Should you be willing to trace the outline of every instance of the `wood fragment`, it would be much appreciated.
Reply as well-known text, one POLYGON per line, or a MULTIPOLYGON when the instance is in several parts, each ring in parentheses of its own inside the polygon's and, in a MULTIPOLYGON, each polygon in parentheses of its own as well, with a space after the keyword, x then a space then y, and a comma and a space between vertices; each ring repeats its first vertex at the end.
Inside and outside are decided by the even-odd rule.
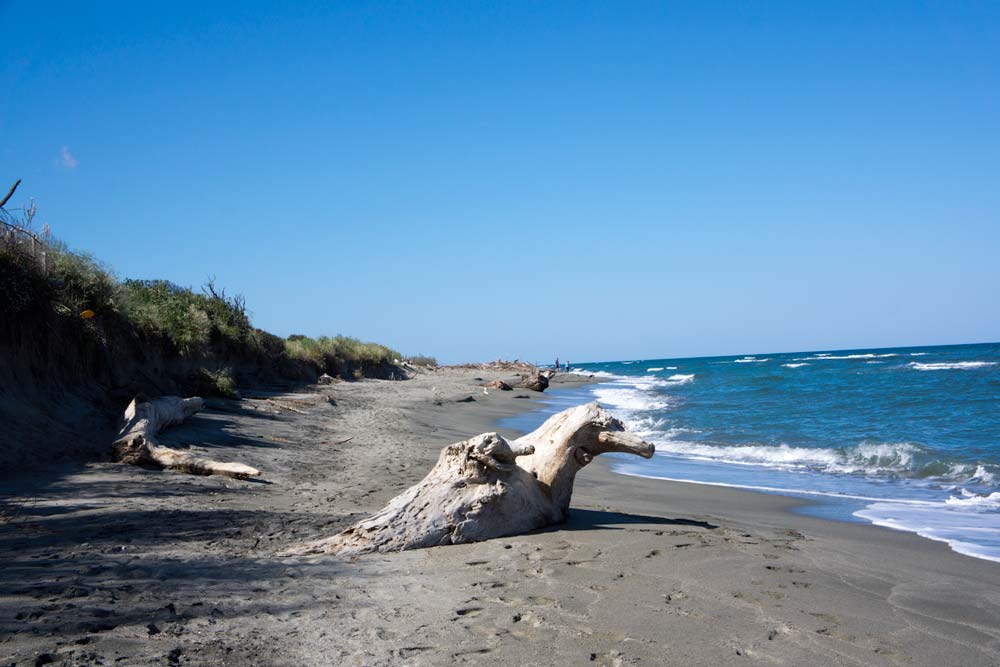
POLYGON ((292 412, 304 415, 309 414, 305 411, 290 405, 286 403, 275 399, 268 398, 266 399, 262 399, 278 407, 292 412))
POLYGON ((21 179, 17 179, 11 187, 7 193, 0 202, 0 208, 3 208, 4 206, 13 195, 15 191, 21 182, 21 179))

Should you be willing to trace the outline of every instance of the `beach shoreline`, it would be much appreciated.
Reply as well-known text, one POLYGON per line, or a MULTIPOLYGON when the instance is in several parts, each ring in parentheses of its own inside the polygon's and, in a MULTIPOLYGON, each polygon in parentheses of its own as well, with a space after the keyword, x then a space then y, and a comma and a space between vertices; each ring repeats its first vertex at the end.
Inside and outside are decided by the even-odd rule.
MULTIPOLYGON (((537 407, 546 396, 524 390, 483 392, 481 385, 509 374, 444 368, 404 382, 366 381, 311 388, 270 402, 263 395, 238 401, 212 401, 204 414, 164 434, 164 443, 263 469, 264 483, 150 471, 108 463, 70 464, 1 482, 0 664, 33 664, 44 655, 54 664, 390 665, 499 664, 694 665, 698 664, 995 665, 1000 661, 1000 592, 997 564, 957 554, 942 543, 875 526, 826 520, 791 511, 804 501, 770 494, 621 475, 600 458, 578 474, 569 522, 540 532, 484 542, 344 560, 329 557, 281 558, 276 554, 293 545, 332 534, 373 511, 429 471, 441 447, 487 430, 517 436, 496 422, 537 407)), ((556 377, 553 390, 588 378, 556 377)))

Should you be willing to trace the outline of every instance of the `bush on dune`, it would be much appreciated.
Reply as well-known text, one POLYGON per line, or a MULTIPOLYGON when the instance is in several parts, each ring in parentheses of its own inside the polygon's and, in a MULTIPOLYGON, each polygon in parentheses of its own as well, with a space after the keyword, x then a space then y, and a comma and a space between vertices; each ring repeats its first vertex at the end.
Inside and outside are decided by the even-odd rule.
POLYGON ((322 372, 347 378, 367 375, 394 365, 402 356, 398 352, 380 344, 361 341, 355 338, 339 335, 333 338, 324 336, 313 338, 301 335, 292 335, 285 341, 288 357, 312 364, 322 372))
POLYGON ((345 336, 311 338, 297 335, 284 339, 253 327, 242 296, 229 296, 211 281, 199 292, 162 280, 119 280, 113 271, 88 254, 73 251, 48 236, 47 228, 37 235, 32 228, 34 206, 18 211, 0 210, 0 342, 18 340, 23 348, 47 337, 49 348, 85 351, 92 369, 108 362, 110 350, 125 356, 140 354, 136 349, 151 350, 167 361, 175 358, 181 384, 211 395, 235 396, 237 368, 250 366, 270 376, 304 380, 324 372, 348 379, 367 376, 392 377, 401 354, 385 346, 345 336))
POLYGON ((165 281, 125 280, 119 287, 121 312, 146 336, 158 337, 170 342, 177 354, 192 357, 213 353, 246 355, 255 354, 261 350, 260 340, 247 315, 242 297, 227 297, 224 292, 217 292, 211 281, 200 294, 165 281))

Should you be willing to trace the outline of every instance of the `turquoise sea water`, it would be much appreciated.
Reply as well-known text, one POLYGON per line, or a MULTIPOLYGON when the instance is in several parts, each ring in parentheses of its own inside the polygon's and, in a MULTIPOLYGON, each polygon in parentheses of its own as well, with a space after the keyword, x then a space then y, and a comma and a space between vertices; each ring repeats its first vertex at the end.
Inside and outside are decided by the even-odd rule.
POLYGON ((944 541, 961 553, 1000 562, 1000 343, 956 346, 762 354, 753 356, 639 360, 581 364, 575 370, 598 375, 602 383, 552 394, 541 411, 512 419, 506 426, 532 429, 550 413, 595 398, 658 448, 652 461, 616 456, 614 469, 624 474, 724 485, 816 499, 807 511, 832 518, 866 521, 944 541))

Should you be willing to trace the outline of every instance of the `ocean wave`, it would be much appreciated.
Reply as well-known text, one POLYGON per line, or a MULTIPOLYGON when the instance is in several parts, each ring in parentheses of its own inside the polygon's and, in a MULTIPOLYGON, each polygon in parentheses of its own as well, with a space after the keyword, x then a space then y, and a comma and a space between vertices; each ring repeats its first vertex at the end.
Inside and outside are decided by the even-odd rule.
POLYGON ((794 361, 836 360, 874 359, 881 358, 889 358, 898 356, 898 353, 885 353, 881 354, 869 353, 857 354, 844 355, 820 354, 809 357, 795 358, 794 361))
POLYGON ((983 464, 955 462, 944 462, 934 456, 931 450, 909 442, 890 443, 864 442, 844 448, 815 448, 786 445, 741 445, 723 446, 678 439, 671 434, 646 432, 643 436, 650 438, 656 445, 658 454, 740 465, 753 465, 788 470, 799 470, 824 473, 889 477, 897 477, 993 487, 997 470, 990 470, 983 464))
POLYGON ((945 500, 945 504, 954 507, 960 507, 973 509, 982 511, 991 510, 1000 510, 1000 492, 994 492, 987 494, 978 494, 962 489, 960 489, 961 497, 952 496, 945 500))
POLYGON ((917 370, 923 371, 946 370, 960 369, 964 370, 994 366, 998 362, 974 361, 964 361, 962 362, 951 362, 929 363, 910 362, 908 366, 917 370))
POLYGON ((690 382, 694 380, 696 374, 675 374, 666 379, 672 384, 682 384, 690 382))
POLYGON ((596 371, 579 368, 573 368, 571 372, 575 373, 584 374, 599 378, 614 379, 619 379, 623 377, 606 371, 596 371))
POLYGON ((592 392, 599 402, 613 409, 620 409, 630 411, 651 411, 668 409, 670 402, 666 397, 659 397, 641 388, 611 385, 595 387, 592 392))
POLYGON ((782 364, 783 367, 793 368, 798 368, 804 366, 811 365, 807 363, 802 362, 804 363, 794 363, 782 364))
POLYGON ((931 354, 927 352, 917 352, 915 353, 910 353, 909 357, 910 356, 925 356, 931 354))
POLYGON ((663 371, 665 367, 652 367, 645 370, 648 372, 656 372, 663 371))
POLYGON ((996 483, 996 478, 994 474, 981 465, 979 465, 967 481, 978 483, 985 485, 992 485, 996 483))
POLYGON ((733 363, 757 363, 766 362, 770 360, 769 358, 759 359, 755 357, 751 356, 745 356, 744 358, 738 359, 733 360, 733 363))

